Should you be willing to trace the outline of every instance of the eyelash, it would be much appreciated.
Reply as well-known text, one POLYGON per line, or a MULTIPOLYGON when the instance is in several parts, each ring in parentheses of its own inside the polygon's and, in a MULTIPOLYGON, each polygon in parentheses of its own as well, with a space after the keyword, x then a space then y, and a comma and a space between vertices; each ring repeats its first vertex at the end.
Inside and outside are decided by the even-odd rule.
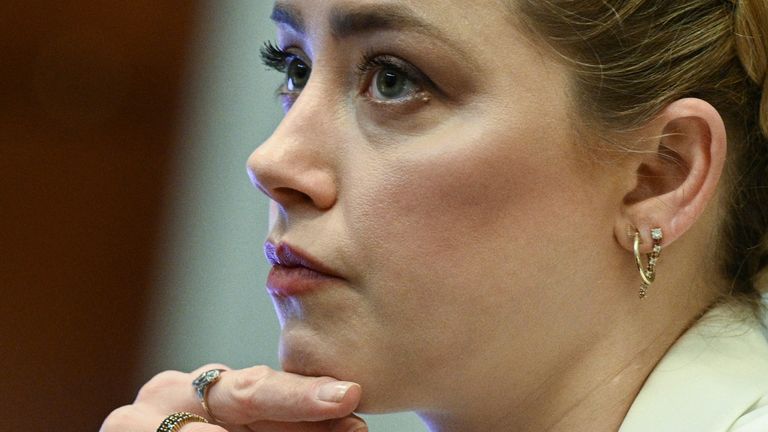
MULTIPOLYGON (((355 70, 359 81, 364 81, 363 89, 367 89, 370 85, 375 72, 387 68, 402 74, 418 88, 422 89, 427 86, 434 86, 434 83, 415 67, 400 59, 390 55, 382 55, 372 51, 365 52, 355 70)), ((299 56, 281 48, 271 42, 266 42, 261 50, 262 61, 264 65, 281 73, 286 73, 291 61, 299 56)), ((286 90, 283 84, 278 90, 278 95, 288 96, 294 93, 286 90)), ((423 89, 416 92, 423 93, 423 89)))
POLYGON ((264 65, 281 73, 285 73, 287 70, 289 60, 297 56, 286 51, 278 47, 272 42, 265 42, 260 52, 262 61, 264 65))

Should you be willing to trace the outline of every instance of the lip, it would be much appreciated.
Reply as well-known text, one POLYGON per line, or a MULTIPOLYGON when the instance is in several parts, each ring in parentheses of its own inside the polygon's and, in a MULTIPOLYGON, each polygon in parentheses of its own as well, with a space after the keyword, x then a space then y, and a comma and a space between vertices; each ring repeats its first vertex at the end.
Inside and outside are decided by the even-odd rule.
POLYGON ((285 243, 275 243, 268 241, 264 244, 264 252, 267 259, 272 265, 267 280, 267 290, 271 295, 285 297, 298 295, 317 290, 330 283, 343 279, 338 273, 304 251, 285 243))

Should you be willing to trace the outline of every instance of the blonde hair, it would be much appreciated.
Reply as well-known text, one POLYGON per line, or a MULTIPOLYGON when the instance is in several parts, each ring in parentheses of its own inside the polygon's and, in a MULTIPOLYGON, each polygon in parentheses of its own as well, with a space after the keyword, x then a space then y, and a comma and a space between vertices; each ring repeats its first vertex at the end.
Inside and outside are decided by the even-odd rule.
POLYGON ((735 13, 736 50, 746 72, 751 79, 763 89, 762 93, 759 118, 762 131, 764 136, 768 136, 768 0, 742 0, 737 2, 735 13))
POLYGON ((608 131, 629 130, 648 122, 672 101, 687 97, 696 97, 706 100, 721 112, 730 136, 727 180, 730 198, 727 220, 723 221, 721 242, 723 273, 734 282, 730 295, 746 297, 756 304, 759 298, 758 276, 768 265, 768 98, 768 0, 679 0, 662 2, 657 0, 517 0, 509 5, 540 42, 544 40, 572 71, 572 88, 583 118, 608 131))

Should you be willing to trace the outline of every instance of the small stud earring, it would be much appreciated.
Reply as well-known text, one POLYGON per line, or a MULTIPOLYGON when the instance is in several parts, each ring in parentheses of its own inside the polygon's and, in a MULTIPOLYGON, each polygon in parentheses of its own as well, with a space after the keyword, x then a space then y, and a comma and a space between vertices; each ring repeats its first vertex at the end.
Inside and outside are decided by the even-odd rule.
POLYGON ((656 267, 661 251, 661 243, 663 239, 663 232, 661 228, 653 228, 651 231, 651 237, 653 241, 653 245, 651 253, 647 254, 648 262, 646 266, 643 265, 639 251, 640 241, 640 235, 639 231, 635 231, 634 238, 634 253, 636 262, 642 281, 639 293, 641 299, 646 297, 650 285, 654 282, 656 275, 656 267))

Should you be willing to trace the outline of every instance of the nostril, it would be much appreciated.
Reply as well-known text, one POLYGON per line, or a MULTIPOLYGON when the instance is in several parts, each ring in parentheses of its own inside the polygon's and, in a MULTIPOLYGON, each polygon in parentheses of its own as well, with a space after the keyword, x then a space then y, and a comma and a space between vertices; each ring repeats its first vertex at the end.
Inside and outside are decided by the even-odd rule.
POLYGON ((287 187, 279 187, 272 190, 271 196, 277 201, 284 204, 292 203, 295 204, 315 204, 314 201, 309 194, 287 187))

